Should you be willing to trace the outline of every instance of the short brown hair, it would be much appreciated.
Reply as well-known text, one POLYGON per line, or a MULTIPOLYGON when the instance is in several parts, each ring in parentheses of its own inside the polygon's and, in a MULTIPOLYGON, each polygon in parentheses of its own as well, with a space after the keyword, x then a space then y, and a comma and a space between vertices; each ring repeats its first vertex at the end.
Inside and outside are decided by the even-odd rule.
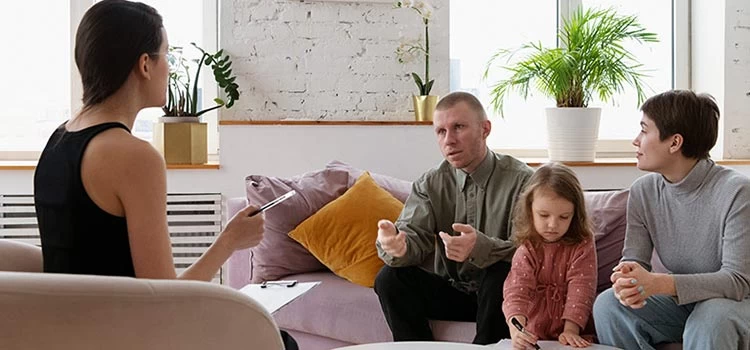
POLYGON ((546 163, 538 168, 529 180, 519 199, 514 210, 513 223, 513 240, 516 245, 520 245, 527 241, 534 243, 540 242, 540 237, 534 227, 533 220, 532 205, 535 193, 542 189, 550 190, 560 197, 566 199, 574 205, 574 214, 567 232, 562 236, 561 243, 573 245, 579 243, 586 239, 593 237, 592 228, 586 212, 584 197, 581 185, 574 172, 568 167, 559 163, 546 163))
POLYGON ((678 133, 683 136, 682 154, 688 158, 704 159, 709 157, 709 151, 713 148, 717 141, 720 112, 714 98, 708 94, 698 94, 688 90, 672 90, 651 97, 643 103, 641 110, 649 119, 653 120, 659 132, 660 141, 678 133))
POLYGON ((441 99, 437 104, 435 110, 445 110, 453 107, 461 102, 465 102, 470 108, 470 109, 476 113, 480 121, 487 120, 487 115, 485 110, 483 106, 479 100, 472 94, 467 92, 460 91, 456 91, 448 94, 441 99))

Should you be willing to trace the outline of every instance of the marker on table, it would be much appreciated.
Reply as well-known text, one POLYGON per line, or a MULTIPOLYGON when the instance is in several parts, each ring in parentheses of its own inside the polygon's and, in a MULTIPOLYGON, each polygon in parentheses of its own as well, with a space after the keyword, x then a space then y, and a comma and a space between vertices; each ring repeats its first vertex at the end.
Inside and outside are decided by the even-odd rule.
MULTIPOLYGON (((527 334, 524 330, 524 328, 518 320, 514 317, 512 318, 511 319, 511 323, 521 332, 525 334, 527 334)), ((541 349, 537 343, 531 345, 536 349, 539 350, 541 349)))

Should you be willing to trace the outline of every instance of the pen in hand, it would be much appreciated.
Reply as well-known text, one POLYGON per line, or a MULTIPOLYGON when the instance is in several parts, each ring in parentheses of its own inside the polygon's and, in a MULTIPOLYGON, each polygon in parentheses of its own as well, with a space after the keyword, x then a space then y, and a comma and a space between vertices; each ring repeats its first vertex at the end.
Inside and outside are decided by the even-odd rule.
MULTIPOLYGON (((524 330, 524 328, 522 324, 514 317, 512 319, 511 317, 511 322, 515 327, 519 331, 525 334, 527 334, 524 330)), ((535 343, 531 345, 536 349, 539 350, 541 349, 538 344, 535 343)))

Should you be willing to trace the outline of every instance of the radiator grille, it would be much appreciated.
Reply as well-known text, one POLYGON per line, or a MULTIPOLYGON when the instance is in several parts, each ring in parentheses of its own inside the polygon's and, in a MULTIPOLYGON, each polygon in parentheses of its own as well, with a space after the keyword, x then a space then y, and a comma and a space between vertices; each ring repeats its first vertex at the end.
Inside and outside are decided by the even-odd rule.
MULTIPOLYGON (((167 200, 167 216, 175 267, 178 274, 185 270, 203 254, 221 231, 221 195, 217 193, 207 194, 169 194, 167 200)), ((0 194, 0 239, 12 239, 40 246, 40 241, 34 206, 33 195, 18 195, 0 194)), ((222 274, 220 270, 212 282, 217 283, 222 283, 222 274)))

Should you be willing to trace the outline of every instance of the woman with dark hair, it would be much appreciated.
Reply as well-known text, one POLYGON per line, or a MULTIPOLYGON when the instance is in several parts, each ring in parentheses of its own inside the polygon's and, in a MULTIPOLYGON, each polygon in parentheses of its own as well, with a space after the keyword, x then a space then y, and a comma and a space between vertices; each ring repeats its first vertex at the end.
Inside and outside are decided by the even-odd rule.
MULTIPOLYGON (((142 3, 119 0, 104 0, 93 5, 83 16, 76 35, 75 59, 83 84, 83 109, 55 130, 49 140, 39 160, 34 179, 35 204, 41 238, 45 272, 104 275, 159 279, 181 279, 210 281, 234 250, 256 246, 263 238, 264 215, 247 216, 257 208, 249 206, 232 218, 203 256, 179 276, 175 273, 166 216, 166 170, 163 158, 150 144, 132 135, 130 131, 140 109, 164 106, 169 70, 167 59, 168 41, 161 17, 155 9, 142 3)), ((286 344, 291 338, 284 336, 286 344)))

